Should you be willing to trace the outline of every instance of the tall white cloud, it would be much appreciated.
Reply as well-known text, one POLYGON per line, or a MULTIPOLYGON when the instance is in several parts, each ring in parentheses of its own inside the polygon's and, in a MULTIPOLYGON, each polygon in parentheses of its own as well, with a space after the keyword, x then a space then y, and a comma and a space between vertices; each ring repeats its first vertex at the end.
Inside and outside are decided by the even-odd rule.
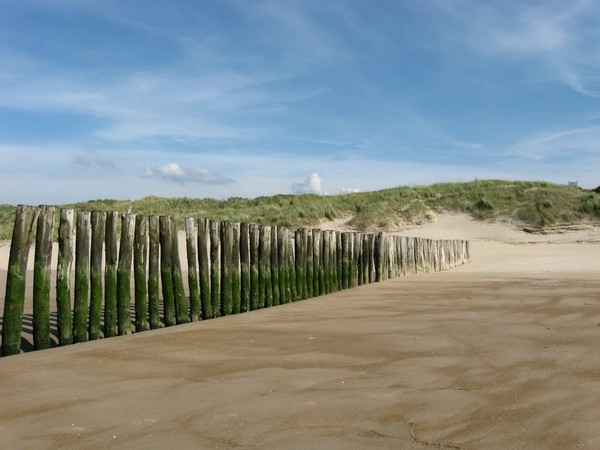
POLYGON ((305 181, 301 182, 296 182, 292 184, 292 192, 295 194, 313 194, 324 195, 325 193, 322 184, 322 180, 318 173, 312 173, 307 177, 305 181))

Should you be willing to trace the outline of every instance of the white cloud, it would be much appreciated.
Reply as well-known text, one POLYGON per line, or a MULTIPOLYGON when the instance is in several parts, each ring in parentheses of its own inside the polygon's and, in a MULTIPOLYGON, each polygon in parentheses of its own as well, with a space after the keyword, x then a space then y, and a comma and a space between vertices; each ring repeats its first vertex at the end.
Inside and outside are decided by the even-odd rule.
POLYGON ((312 173, 307 177, 305 181, 301 182, 296 182, 292 184, 292 192, 295 194, 316 194, 320 195, 325 194, 324 190, 322 186, 322 180, 318 173, 312 173))
POLYGON ((342 194, 347 194, 358 193, 362 191, 361 189, 357 188, 343 188, 341 191, 342 194))
POLYGON ((200 167, 183 167, 176 163, 170 163, 154 168, 145 168, 141 176, 148 178, 160 178, 165 180, 184 184, 188 182, 204 184, 229 184, 235 181, 222 175, 212 172, 200 167))

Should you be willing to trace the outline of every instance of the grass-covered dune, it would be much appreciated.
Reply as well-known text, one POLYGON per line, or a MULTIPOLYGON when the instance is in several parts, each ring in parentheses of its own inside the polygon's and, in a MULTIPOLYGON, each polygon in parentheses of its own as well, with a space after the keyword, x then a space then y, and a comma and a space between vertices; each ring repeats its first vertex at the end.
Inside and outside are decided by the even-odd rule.
MULTIPOLYGON (((509 221, 525 229, 539 231, 552 227, 592 224, 600 225, 600 193, 546 182, 477 180, 469 183, 441 183, 428 186, 409 187, 405 186, 377 191, 330 196, 304 195, 280 195, 250 199, 232 198, 225 200, 185 198, 164 198, 152 196, 136 200, 95 200, 77 204, 61 205, 78 209, 128 211, 137 214, 171 215, 179 218, 201 216, 211 218, 285 226, 290 228, 315 226, 324 220, 349 217, 349 225, 359 230, 388 230, 430 221, 438 214, 449 212, 467 213, 480 220, 492 220, 509 221)), ((10 205, 0 205, 0 239, 9 239, 12 231, 15 207, 10 205)))

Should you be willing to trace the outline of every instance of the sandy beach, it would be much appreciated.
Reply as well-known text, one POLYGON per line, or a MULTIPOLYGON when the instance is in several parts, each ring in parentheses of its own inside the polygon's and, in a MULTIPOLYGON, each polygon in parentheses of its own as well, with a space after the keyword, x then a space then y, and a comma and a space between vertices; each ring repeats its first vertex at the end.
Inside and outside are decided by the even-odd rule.
MULTIPOLYGON (((418 237, 471 240, 471 263, 448 271, 401 278, 273 308, 129 336, 0 358, 0 440, 3 448, 25 449, 152 448, 421 449, 567 449, 600 447, 600 228, 589 227, 558 234, 530 235, 507 224, 480 223, 462 215, 444 215, 432 223, 397 233, 418 237)), ((0 274, 6 270, 7 245, 0 246, 0 274)), ((343 221, 323 225, 329 228, 344 228, 343 221)))

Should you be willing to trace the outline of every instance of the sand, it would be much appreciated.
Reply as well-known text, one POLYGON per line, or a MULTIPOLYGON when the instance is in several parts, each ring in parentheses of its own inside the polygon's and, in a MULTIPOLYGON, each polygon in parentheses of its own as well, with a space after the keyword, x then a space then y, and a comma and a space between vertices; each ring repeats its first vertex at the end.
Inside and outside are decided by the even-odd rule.
POLYGON ((593 227, 561 234, 533 236, 505 224, 482 224, 463 216, 440 216, 435 223, 400 232, 412 236, 471 239, 472 263, 444 272, 402 278, 274 308, 209 321, 0 359, 0 440, 3 448, 293 448, 357 448, 564 449, 600 447, 600 280, 600 231, 593 227))

